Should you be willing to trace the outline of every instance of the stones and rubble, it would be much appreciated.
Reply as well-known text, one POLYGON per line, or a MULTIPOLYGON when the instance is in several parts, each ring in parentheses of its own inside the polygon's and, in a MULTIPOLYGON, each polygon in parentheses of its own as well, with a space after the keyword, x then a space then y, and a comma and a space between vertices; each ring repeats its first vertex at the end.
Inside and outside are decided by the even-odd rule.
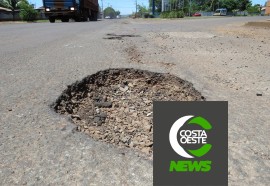
POLYGON ((149 156, 151 156, 153 151, 153 101, 202 101, 206 99, 197 91, 193 88, 192 84, 179 78, 169 74, 163 74, 140 70, 132 69, 108 69, 110 70, 101 71, 87 77, 81 81, 69 86, 57 100, 54 106, 54 108, 57 113, 70 115, 73 121, 77 126, 77 130, 85 133, 97 140, 117 145, 121 147, 126 147, 139 150, 149 156))

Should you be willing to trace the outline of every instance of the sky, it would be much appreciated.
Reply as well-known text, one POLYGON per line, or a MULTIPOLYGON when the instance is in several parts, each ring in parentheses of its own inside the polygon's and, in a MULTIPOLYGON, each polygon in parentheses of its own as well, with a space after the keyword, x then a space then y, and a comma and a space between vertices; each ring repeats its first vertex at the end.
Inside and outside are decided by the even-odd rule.
MULTIPOLYGON (((109 6, 110 6, 116 10, 118 10, 120 11, 122 15, 130 14, 133 12, 135 12, 136 8, 135 4, 136 0, 103 0, 99 0, 99 5, 102 6, 102 1, 103 1, 103 5, 104 9, 109 6)), ((42 1, 43 0, 28 0, 31 4, 35 4, 35 7, 38 8, 42 6, 43 6, 42 1)), ((140 5, 145 5, 147 8, 149 0, 137 0, 137 3, 140 5)), ((255 4, 259 4, 264 5, 267 0, 252 0, 252 3, 255 4)))

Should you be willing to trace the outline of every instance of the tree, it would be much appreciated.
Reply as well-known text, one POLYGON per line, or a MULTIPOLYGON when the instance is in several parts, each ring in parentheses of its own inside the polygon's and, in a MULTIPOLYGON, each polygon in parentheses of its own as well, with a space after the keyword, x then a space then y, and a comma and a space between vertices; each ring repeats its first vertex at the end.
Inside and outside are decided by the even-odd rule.
MULTIPOLYGON (((162 0, 155 0, 155 11, 157 12, 161 12, 162 8, 162 0)), ((152 4, 153 6, 152 1, 153 0, 149 0, 149 7, 151 11, 152 9, 152 4)))
POLYGON ((220 0, 220 4, 222 8, 227 8, 228 11, 236 10, 243 11, 248 9, 251 5, 252 4, 250 0, 220 0))
POLYGON ((30 3, 26 0, 21 0, 18 5, 20 8, 20 14, 19 14, 22 20, 27 21, 32 21, 36 20, 37 14, 38 14, 36 10, 34 10, 33 6, 29 4, 30 3))
POLYGON ((115 11, 116 15, 117 16, 121 14, 121 12, 119 11, 115 11))
MULTIPOLYGON (((169 4, 169 9, 167 8, 166 10, 183 10, 187 15, 191 10, 191 13, 202 10, 203 11, 214 11, 218 8, 225 8, 229 11, 236 10, 236 9, 242 11, 247 10, 251 5, 251 0, 169 0, 170 6, 169 4)), ((155 0, 156 10, 157 12, 161 11, 162 5, 162 0, 155 0)), ((151 10, 152 6, 152 0, 149 0, 150 8, 151 10)))
POLYGON ((118 15, 120 15, 120 11, 115 11, 112 7, 108 7, 104 9, 104 16, 107 17, 105 16, 110 16, 110 18, 114 18, 118 15))
POLYGON ((0 6, 7 8, 12 10, 13 22, 15 19, 15 11, 18 7, 18 2, 19 4, 20 0, 0 0, 0 6))
POLYGON ((179 0, 170 0, 169 2, 171 6, 172 11, 173 10, 177 10, 179 7, 179 0))
POLYGON ((241 11, 247 10, 252 4, 253 3, 249 0, 238 0, 236 1, 237 5, 237 9, 239 9, 241 11))
POLYGON ((220 2, 220 6, 223 8, 225 8, 230 12, 234 10, 238 9, 237 2, 237 0, 221 0, 220 2))
MULTIPOLYGON (((147 8, 145 7, 147 6, 141 5, 137 5, 138 11, 139 16, 141 17, 145 14, 147 14, 149 12, 147 8)), ((150 14, 148 14, 148 15, 149 15, 150 14)))
POLYGON ((254 14, 259 14, 261 11, 261 6, 258 4, 256 4, 256 5, 248 7, 247 12, 248 10, 248 13, 253 15, 254 14))

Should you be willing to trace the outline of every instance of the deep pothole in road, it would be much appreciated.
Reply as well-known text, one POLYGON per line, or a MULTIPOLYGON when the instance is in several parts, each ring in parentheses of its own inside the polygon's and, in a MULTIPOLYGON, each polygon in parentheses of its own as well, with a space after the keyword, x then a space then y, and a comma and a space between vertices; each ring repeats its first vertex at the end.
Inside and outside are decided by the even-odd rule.
POLYGON ((108 69, 110 70, 100 71, 83 79, 83 80, 75 83, 69 86, 56 101, 54 108, 57 113, 70 115, 73 121, 77 126, 78 131, 87 133, 88 135, 97 140, 113 144, 122 147, 126 147, 136 149, 151 157, 153 150, 153 101, 203 101, 204 97, 199 92, 193 88, 192 84, 173 75, 157 73, 142 70, 130 69, 108 69))

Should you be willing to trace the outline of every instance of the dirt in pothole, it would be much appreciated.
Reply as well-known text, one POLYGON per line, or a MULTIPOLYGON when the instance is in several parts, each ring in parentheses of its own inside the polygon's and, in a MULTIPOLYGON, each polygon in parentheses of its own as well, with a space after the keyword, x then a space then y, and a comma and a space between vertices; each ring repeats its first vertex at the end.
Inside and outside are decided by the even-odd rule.
POLYGON ((133 148, 141 151, 151 157, 153 149, 153 101, 203 101, 204 99, 199 92, 195 90, 191 84, 177 77, 167 74, 163 74, 146 71, 131 69, 112 69, 98 72, 85 78, 81 81, 73 84, 66 89, 58 99, 54 106, 55 111, 61 114, 65 114, 70 115, 72 119, 77 126, 77 130, 88 134, 94 139, 124 147, 133 148))

